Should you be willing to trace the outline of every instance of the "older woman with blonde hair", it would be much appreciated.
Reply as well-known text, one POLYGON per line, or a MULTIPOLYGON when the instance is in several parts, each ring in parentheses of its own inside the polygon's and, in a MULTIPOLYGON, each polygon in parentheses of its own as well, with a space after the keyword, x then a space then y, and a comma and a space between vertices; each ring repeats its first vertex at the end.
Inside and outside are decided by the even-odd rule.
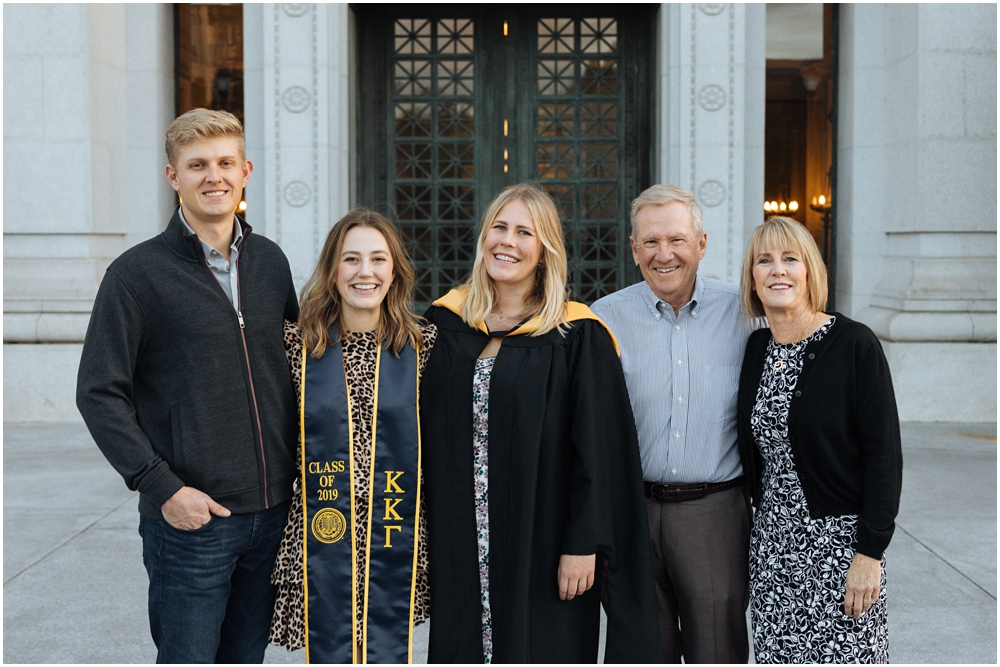
POLYGON ((425 465, 434 620, 430 630, 429 662, 596 662, 598 651, 602 569, 608 619, 607 662, 649 662, 661 660, 636 430, 614 338, 587 306, 567 300, 567 263, 560 219, 550 196, 534 183, 509 186, 495 198, 484 215, 471 276, 466 284, 436 301, 425 317, 438 326, 438 338, 421 386, 421 421, 426 447, 425 465))
POLYGON ((774 216, 753 231, 744 258, 741 277, 742 302, 748 317, 766 317, 769 326, 750 335, 740 378, 738 405, 739 449, 755 511, 750 550, 751 611, 757 663, 888 662, 888 650, 884 552, 892 536, 900 498, 902 463, 898 418, 889 368, 878 339, 869 328, 836 312, 827 313, 827 272, 812 236, 798 221, 774 216))

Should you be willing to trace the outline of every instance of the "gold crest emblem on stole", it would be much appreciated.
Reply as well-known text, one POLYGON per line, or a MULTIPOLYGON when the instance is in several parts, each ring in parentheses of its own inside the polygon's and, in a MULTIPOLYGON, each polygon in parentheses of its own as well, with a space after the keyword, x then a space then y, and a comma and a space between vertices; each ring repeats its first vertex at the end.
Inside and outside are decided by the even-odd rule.
POLYGON ((311 523, 311 529, 314 536, 317 540, 325 544, 330 544, 338 541, 342 538, 346 531, 347 522, 343 514, 338 509, 326 507, 320 510, 315 514, 311 523))

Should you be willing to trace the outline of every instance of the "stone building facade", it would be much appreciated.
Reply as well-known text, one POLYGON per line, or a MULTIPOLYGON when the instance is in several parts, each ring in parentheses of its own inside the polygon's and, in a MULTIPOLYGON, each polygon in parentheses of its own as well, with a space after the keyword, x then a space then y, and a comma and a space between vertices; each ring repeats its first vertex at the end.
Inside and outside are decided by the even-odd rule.
MULTIPOLYGON (((924 421, 996 421, 996 5, 843 5, 840 12, 836 246, 837 310, 870 325, 882 339, 893 371, 902 419, 924 421)), ((4 421, 78 420, 74 399, 76 370, 92 302, 105 268, 121 251, 162 230, 176 201, 163 176, 162 134, 174 115, 173 13, 168 5, 10 5, 4 5, 4 421)), ((356 14, 347 5, 249 4, 244 7, 244 85, 248 156, 256 165, 247 193, 254 229, 277 241, 288 255, 298 286, 309 276, 328 227, 358 200, 359 146, 358 97, 367 93, 359 76, 356 14)), ((652 181, 674 183, 695 192, 703 204, 709 247, 702 274, 735 282, 746 237, 762 218, 765 49, 765 5, 663 4, 656 15, 649 107, 652 181)))

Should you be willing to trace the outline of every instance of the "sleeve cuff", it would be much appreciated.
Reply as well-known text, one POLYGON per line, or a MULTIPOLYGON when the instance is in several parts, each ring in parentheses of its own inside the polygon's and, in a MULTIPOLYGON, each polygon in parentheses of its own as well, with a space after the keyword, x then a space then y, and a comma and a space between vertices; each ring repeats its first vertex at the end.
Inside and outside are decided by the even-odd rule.
POLYGON ((146 496, 159 508, 186 484, 169 468, 166 462, 161 462, 163 472, 150 481, 148 484, 143 484, 139 491, 146 496))
POLYGON ((863 518, 859 517, 856 541, 856 552, 876 559, 881 560, 894 532, 895 524, 891 522, 888 527, 883 529, 876 528, 864 520, 863 518))

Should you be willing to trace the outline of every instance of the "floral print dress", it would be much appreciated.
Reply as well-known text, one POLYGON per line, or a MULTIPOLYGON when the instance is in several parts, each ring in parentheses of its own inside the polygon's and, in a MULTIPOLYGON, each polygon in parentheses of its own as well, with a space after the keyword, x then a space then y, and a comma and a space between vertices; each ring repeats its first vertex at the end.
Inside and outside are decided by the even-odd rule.
POLYGON ((780 344, 770 341, 750 425, 763 461, 760 505, 754 515, 750 553, 751 610, 755 656, 757 663, 888 663, 887 614, 884 557, 880 593, 876 602, 857 620, 843 612, 847 571, 853 559, 858 516, 854 515, 811 518, 791 453, 788 432, 788 409, 802 366, 807 343, 820 340, 836 322, 834 317, 808 338, 793 344, 780 344))
POLYGON ((473 442, 474 464, 474 492, 477 529, 482 612, 483 646, 484 663, 488 664, 492 662, 492 629, 489 594, 489 525, 488 454, 489 422, 488 417, 490 376, 495 362, 495 357, 477 360, 473 380, 473 442))

